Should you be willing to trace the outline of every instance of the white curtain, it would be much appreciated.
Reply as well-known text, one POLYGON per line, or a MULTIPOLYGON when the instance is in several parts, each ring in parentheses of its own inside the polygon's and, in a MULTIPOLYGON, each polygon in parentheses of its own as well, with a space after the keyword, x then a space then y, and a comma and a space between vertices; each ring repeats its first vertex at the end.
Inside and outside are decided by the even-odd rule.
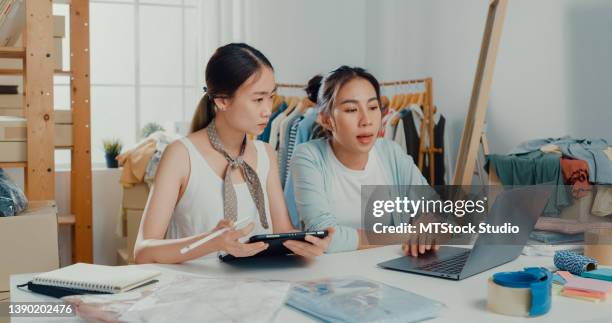
MULTIPOLYGON (((249 15, 245 13, 249 12, 253 1, 247 0, 201 0, 199 3, 199 53, 198 61, 200 65, 198 70, 203 71, 206 63, 217 47, 233 42, 248 42, 249 38, 249 15)), ((204 84, 204 75, 200 72, 201 83, 204 84)))

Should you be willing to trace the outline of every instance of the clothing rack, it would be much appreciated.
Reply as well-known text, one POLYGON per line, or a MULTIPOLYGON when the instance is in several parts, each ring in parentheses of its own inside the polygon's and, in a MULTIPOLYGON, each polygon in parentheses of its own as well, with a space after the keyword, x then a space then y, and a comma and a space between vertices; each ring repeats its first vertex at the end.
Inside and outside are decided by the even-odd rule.
POLYGON ((306 85, 302 84, 293 84, 281 83, 277 83, 277 87, 280 88, 300 88, 302 89, 306 87, 306 85))
MULTIPOLYGON (((424 91, 422 91, 424 98, 422 106, 423 112, 423 121, 420 126, 419 151, 417 164, 420 170, 423 171, 424 167, 425 156, 428 156, 430 163, 429 167, 430 177, 430 182, 435 183, 435 171, 434 154, 443 154, 443 149, 440 147, 435 147, 433 140, 434 136, 434 128, 435 126, 433 116, 436 108, 433 103, 433 80, 430 76, 426 78, 392 81, 383 82, 378 84, 382 87, 387 87, 418 84, 424 84, 424 91), (425 137, 426 139, 425 132, 430 140, 429 144, 426 146, 425 137)), ((277 83, 277 88, 305 88, 305 84, 277 83)), ((417 93, 421 92, 413 92, 417 93)))
MULTIPOLYGON (((426 154, 430 162, 429 168, 430 176, 430 182, 435 184, 435 171, 434 154, 443 154, 443 148, 434 146, 434 130, 435 124, 433 118, 436 109, 433 103, 433 79, 429 77, 418 79, 393 81, 380 83, 380 85, 386 87, 417 84, 423 84, 425 85, 423 93, 424 97, 423 104, 421 105, 423 112, 423 121, 420 126, 419 151, 417 165, 422 172, 424 168, 424 161, 426 154), (425 134, 426 132, 429 139, 429 145, 426 145, 425 138, 426 138, 425 134)), ((413 92, 417 94, 421 92, 413 92)))

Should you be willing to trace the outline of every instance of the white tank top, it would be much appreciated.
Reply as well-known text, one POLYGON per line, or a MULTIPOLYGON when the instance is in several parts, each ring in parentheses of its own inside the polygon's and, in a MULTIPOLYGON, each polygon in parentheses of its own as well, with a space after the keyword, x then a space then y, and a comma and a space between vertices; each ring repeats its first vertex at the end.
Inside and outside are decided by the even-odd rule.
MULTIPOLYGON (((187 186, 172 215, 166 234, 167 239, 183 238, 214 229, 218 222, 223 219, 223 179, 217 175, 194 145, 187 137, 179 139, 188 151, 191 169, 187 186)), ((257 152, 257 167, 256 172, 260 180, 264 195, 266 215, 269 226, 268 230, 262 227, 255 204, 251 197, 246 183, 237 184, 233 185, 236 191, 238 220, 251 216, 256 227, 250 235, 272 233, 272 222, 270 216, 267 189, 267 178, 270 166, 268 155, 263 142, 259 141, 253 141, 257 152)))

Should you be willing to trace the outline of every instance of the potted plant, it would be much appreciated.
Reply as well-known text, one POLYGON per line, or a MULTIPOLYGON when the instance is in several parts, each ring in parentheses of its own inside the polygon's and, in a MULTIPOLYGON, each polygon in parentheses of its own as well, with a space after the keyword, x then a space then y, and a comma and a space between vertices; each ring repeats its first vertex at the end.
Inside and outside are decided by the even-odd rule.
POLYGON ((106 139, 108 140, 103 140, 103 144, 105 153, 106 163, 108 168, 118 168, 118 162, 115 158, 121 153, 122 145, 120 139, 106 139))
POLYGON ((141 130, 141 138, 143 139, 147 138, 152 134, 158 131, 165 131, 165 129, 159 124, 154 122, 150 122, 145 124, 141 130))

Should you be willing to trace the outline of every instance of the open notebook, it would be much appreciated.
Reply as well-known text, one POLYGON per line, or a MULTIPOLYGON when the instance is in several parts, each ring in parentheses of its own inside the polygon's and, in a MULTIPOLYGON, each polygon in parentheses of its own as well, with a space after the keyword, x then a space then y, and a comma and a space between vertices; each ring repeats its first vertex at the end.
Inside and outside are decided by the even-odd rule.
POLYGON ((157 271, 140 269, 133 266, 108 266, 82 263, 78 263, 60 269, 40 274, 34 277, 31 283, 39 285, 71 289, 101 293, 118 293, 130 290, 135 288, 152 282, 154 278, 161 274, 157 271))

